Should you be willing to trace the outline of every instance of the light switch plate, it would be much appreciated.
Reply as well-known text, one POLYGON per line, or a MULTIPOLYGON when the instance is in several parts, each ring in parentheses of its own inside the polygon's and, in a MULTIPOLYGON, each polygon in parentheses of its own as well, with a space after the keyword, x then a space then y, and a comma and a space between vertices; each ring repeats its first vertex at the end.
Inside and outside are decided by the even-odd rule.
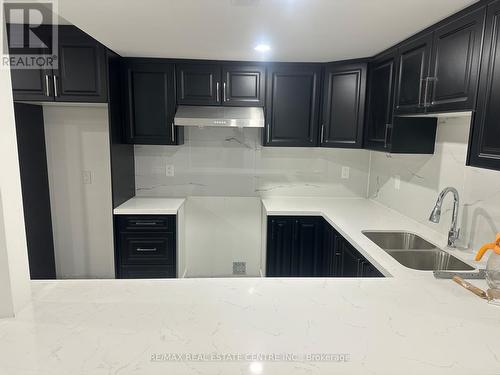
POLYGON ((166 176, 169 177, 173 177, 174 175, 174 166, 172 165, 166 165, 165 172, 166 176))
POLYGON ((341 178, 344 179, 349 179, 350 172, 350 168, 346 166, 343 166, 342 169, 341 174, 341 178))

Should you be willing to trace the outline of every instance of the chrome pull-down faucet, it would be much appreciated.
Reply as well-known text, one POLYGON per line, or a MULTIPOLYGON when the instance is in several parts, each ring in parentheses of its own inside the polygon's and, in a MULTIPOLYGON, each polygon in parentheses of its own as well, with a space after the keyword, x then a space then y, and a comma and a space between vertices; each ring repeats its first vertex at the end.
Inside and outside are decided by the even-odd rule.
POLYGON ((429 222, 430 221, 437 224, 440 220, 441 214, 441 210, 444 197, 450 192, 453 194, 454 199, 453 203, 453 207, 452 220, 451 227, 448 234, 448 246, 453 248, 457 247, 455 243, 459 237, 460 231, 457 227, 458 223, 459 199, 459 193, 455 188, 451 187, 446 187, 439 195, 435 205, 433 209, 429 218, 429 222))

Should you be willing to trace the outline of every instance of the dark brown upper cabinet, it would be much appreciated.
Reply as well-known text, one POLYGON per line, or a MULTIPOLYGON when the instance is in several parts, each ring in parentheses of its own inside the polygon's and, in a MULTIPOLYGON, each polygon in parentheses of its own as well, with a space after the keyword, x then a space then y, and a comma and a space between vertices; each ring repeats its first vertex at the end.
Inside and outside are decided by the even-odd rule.
POLYGON ((365 133, 365 146, 370 149, 381 150, 387 150, 388 144, 388 139, 392 125, 393 119, 393 107, 396 54, 396 50, 391 50, 375 58, 370 64, 370 74, 367 119, 365 133))
MULTIPOLYGON (((32 101, 49 100, 53 100, 52 83, 52 69, 11 69, 11 77, 14 100, 32 101)), ((47 28, 52 26, 42 25, 31 31, 36 35, 41 42, 35 52, 41 55, 49 55, 51 50, 45 47, 49 45, 48 39, 50 35, 47 28)), ((19 34, 23 35, 27 35, 28 31, 28 25, 15 25, 7 24, 6 28, 9 41, 13 38, 22 38, 19 34)), ((28 55, 33 52, 33 49, 23 48, 12 48, 12 45, 9 50, 12 56, 19 55, 28 55)))
POLYGON ((485 6, 460 15, 452 17, 448 21, 444 21, 427 33, 403 43, 398 49, 398 67, 395 106, 395 114, 429 113, 474 110, 479 74, 479 65, 485 13, 485 6))
POLYGON ((264 140, 264 146, 311 147, 318 145, 318 130, 319 114, 321 65, 315 64, 278 64, 271 65, 268 69, 266 90, 266 120, 264 140))
POLYGON ((264 106, 265 69, 263 66, 251 65, 225 64, 222 68, 223 83, 222 86, 222 101, 225 106, 264 106))
POLYGON ((104 47, 99 43, 89 36, 72 26, 63 25, 59 27, 59 66, 57 70, 54 70, 54 96, 56 101, 73 102, 107 102, 106 74, 106 52, 104 47))
POLYGON ((181 64, 177 65, 177 102, 181 105, 217 105, 221 104, 221 66, 217 64, 193 63, 191 64, 181 64))
POLYGON ((214 63, 201 63, 177 64, 177 102, 181 105, 214 105, 237 106, 264 106, 264 99, 265 69, 262 65, 246 65, 239 63, 226 63, 222 64, 214 63))
POLYGON ((322 124, 320 132, 320 146, 325 147, 354 148, 361 148, 364 122, 367 69, 367 64, 364 62, 355 63, 355 62, 346 63, 331 64, 327 65, 325 69, 323 89, 323 103, 322 124))
MULTIPOLYGON (((64 25, 58 27, 58 54, 59 60, 57 69, 27 69, 23 70, 11 69, 12 82, 14 101, 50 101, 73 102, 107 102, 107 76, 106 71, 107 63, 105 47, 74 26, 64 25)), ((39 27, 39 32, 43 40, 47 39, 44 34, 51 25, 39 27)), ((22 49, 11 49, 11 53, 23 53, 22 49)))
POLYGON ((373 150, 391 153, 420 154, 433 154, 434 152, 437 122, 437 118, 407 117, 400 117, 394 116, 393 105, 396 70, 396 50, 392 50, 378 56, 370 64, 369 100, 366 126, 365 131, 365 148, 373 150))
POLYGON ((428 90, 428 112, 434 112, 471 110, 475 109, 475 104, 479 73, 479 65, 485 15, 485 7, 481 7, 436 29, 434 35, 428 90))
POLYGON ((479 94, 477 104, 477 110, 473 119, 473 126, 470 140, 469 149, 468 164, 477 167, 500 170, 500 128, 499 124, 500 112, 500 4, 498 1, 488 6, 484 45, 484 49, 482 54, 481 71, 481 75, 479 87, 479 94))
POLYGON ((425 91, 429 72, 430 58, 432 46, 432 32, 404 43, 398 50, 398 61, 396 85, 395 114, 420 113, 425 112, 425 106, 424 104, 427 100, 425 91))
POLYGON ((175 81, 175 71, 174 64, 145 59, 125 59, 122 66, 122 81, 124 82, 125 126, 127 142, 134 144, 154 144, 175 145, 183 143, 183 128, 173 126, 176 106, 175 81))

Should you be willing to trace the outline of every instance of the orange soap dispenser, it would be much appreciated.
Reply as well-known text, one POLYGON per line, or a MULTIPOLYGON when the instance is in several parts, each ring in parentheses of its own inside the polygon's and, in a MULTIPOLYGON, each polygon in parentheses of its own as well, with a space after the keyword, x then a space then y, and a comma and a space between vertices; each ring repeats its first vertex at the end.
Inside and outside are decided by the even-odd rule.
POLYGON ((480 249, 477 254, 475 258, 476 261, 479 261, 488 250, 494 250, 489 256, 486 267, 486 279, 490 288, 495 289, 500 289, 500 233, 497 233, 495 242, 484 244, 480 249))

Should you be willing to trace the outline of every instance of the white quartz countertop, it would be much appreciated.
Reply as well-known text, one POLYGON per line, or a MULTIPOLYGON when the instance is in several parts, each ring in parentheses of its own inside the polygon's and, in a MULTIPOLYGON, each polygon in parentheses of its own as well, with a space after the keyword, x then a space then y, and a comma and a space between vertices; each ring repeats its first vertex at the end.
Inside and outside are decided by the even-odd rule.
MULTIPOLYGON (((232 374, 329 374, 500 375, 500 307, 489 304, 449 280, 435 280, 431 273, 411 270, 402 266, 362 235, 361 230, 410 230, 441 246, 447 239, 428 228, 374 202, 363 199, 273 199, 262 200, 268 215, 321 215, 391 278, 265 278, 136 280, 65 280, 32 282, 32 301, 15 318, 0 320, 0 375, 118 374, 122 375, 143 374, 232 374)), ((485 281, 473 281, 477 285, 485 289, 485 281)), ((461 258, 471 258, 466 252, 461 258)))
POLYGON ((116 215, 161 215, 176 214, 185 201, 185 198, 167 198, 145 197, 133 197, 116 208, 112 211, 116 215))

